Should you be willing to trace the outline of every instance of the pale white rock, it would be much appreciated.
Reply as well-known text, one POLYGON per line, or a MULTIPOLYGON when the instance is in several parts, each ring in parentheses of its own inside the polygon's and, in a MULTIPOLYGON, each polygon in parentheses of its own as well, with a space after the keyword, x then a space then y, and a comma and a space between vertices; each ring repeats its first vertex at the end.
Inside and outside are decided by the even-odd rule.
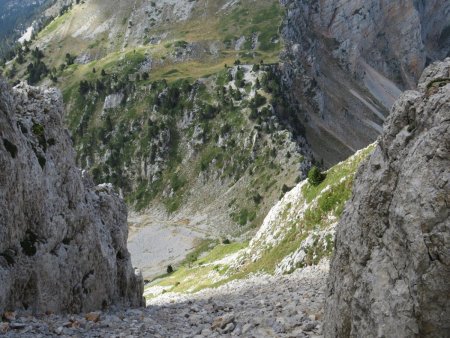
POLYGON ((235 45, 235 50, 237 51, 241 50, 244 45, 246 41, 246 37, 245 36, 241 36, 240 38, 236 40, 235 45))
POLYGON ((123 93, 117 93, 106 96, 104 103, 104 107, 103 108, 104 110, 108 109, 112 109, 118 107, 121 103, 124 97, 123 93))

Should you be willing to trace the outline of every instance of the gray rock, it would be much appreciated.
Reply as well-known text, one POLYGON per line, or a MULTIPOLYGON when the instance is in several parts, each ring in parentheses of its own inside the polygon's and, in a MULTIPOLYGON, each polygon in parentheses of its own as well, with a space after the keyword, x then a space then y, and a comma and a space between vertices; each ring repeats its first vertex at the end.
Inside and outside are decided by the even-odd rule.
POLYGON ((450 2, 440 0, 418 1, 333 0, 318 1, 300 0, 280 0, 287 10, 282 31, 287 51, 282 56, 286 62, 281 67, 291 108, 305 122, 306 136, 317 159, 324 159, 325 165, 331 165, 350 156, 356 149, 360 149, 375 140, 381 132, 383 122, 396 98, 406 89, 414 89, 417 82, 428 60, 439 60, 445 57, 450 49, 450 40, 446 32, 449 20, 450 2))
POLYGON ((307 331, 311 331, 315 329, 317 325, 315 322, 309 322, 305 323, 302 327, 303 330, 309 332, 307 331))
POLYGON ((221 332, 221 333, 226 334, 232 332, 235 328, 235 324, 233 323, 228 323, 228 325, 227 323, 225 327, 221 332))
POLYGON ((345 211, 337 228, 336 249, 331 265, 323 333, 329 337, 447 337, 450 330, 450 228, 449 212, 450 198, 450 80, 450 57, 443 62, 431 65, 421 78, 418 91, 405 92, 394 106, 377 147, 367 163, 360 168, 355 181, 353 196, 345 211), (448 80, 437 79, 443 76, 448 80))
POLYGON ((207 328, 207 329, 202 330, 201 334, 206 337, 208 337, 212 334, 212 330, 211 330, 207 328))
POLYGON ((59 335, 61 335, 63 331, 64 328, 61 326, 57 328, 54 330, 54 334, 55 333, 59 335))
POLYGON ((109 185, 95 187, 88 175, 82 174, 75 164, 75 155, 69 134, 63 127, 63 107, 61 94, 55 89, 43 90, 21 84, 12 90, 0 79, 0 211, 0 257, 5 258, 0 261, 0 310, 27 308, 36 312, 72 312, 87 311, 115 304, 138 306, 143 304, 142 294, 143 286, 142 278, 133 271, 126 243, 128 234, 126 205, 112 190, 109 185))
POLYGON ((9 326, 11 329, 17 330, 24 329, 27 325, 23 323, 20 323, 16 322, 14 323, 10 323, 9 326))
POLYGON ((104 107, 103 108, 104 110, 108 109, 112 109, 118 107, 121 103, 124 97, 124 94, 122 93, 117 93, 106 96, 104 103, 104 107))
POLYGON ((234 336, 240 336, 242 333, 242 325, 240 324, 236 324, 236 326, 233 331, 232 334, 234 336))
POLYGON ((246 37, 244 36, 242 36, 236 40, 235 45, 235 50, 237 51, 241 50, 244 45, 246 41, 246 37))
POLYGON ((234 322, 235 318, 235 317, 233 313, 227 313, 222 316, 216 317, 213 322, 211 326, 212 331, 213 330, 218 329, 222 329, 226 328, 227 324, 234 322))
POLYGON ((246 323, 248 324, 244 324, 242 328, 242 333, 244 334, 248 333, 254 328, 254 324, 252 323, 246 323))

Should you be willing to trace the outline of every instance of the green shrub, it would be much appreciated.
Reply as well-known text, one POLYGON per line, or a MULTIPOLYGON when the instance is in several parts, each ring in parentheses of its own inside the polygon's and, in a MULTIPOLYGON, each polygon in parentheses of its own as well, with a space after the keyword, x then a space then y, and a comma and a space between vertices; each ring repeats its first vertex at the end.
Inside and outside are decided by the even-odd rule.
POLYGON ((308 173, 308 181, 311 185, 316 186, 320 184, 326 177, 326 175, 321 173, 319 169, 315 166, 313 166, 308 173))
POLYGON ((45 130, 43 125, 41 124, 35 123, 32 128, 33 135, 34 134, 37 138, 39 143, 43 150, 46 151, 47 147, 47 143, 45 135, 45 130))
POLYGON ((282 193, 284 194, 291 190, 293 188, 291 187, 290 187, 285 184, 283 184, 282 189, 282 193))

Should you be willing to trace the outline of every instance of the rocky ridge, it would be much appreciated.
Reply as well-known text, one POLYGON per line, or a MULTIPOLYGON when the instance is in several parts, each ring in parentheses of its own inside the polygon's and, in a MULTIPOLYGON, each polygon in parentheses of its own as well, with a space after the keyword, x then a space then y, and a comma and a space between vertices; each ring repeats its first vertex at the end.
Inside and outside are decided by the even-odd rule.
POLYGON ((77 312, 109 307, 112 303, 128 306, 138 306, 142 304, 143 283, 138 271, 133 271, 126 243, 128 233, 126 204, 114 193, 111 185, 95 186, 87 174, 80 171, 75 164, 75 155, 69 133, 63 127, 63 106, 60 92, 54 89, 43 90, 25 85, 20 85, 11 90, 1 79, 0 86, 0 207, 2 211, 0 217, 0 311, 15 309, 27 309, 32 312, 77 312))
POLYGON ((325 337, 447 337, 450 330, 450 286, 448 282, 450 275, 450 222, 449 218, 450 172, 450 57, 444 61, 433 64, 425 70, 419 82, 418 91, 406 91, 394 105, 375 151, 358 172, 355 183, 353 196, 337 226, 336 249, 331 265, 328 289, 325 323, 325 337))

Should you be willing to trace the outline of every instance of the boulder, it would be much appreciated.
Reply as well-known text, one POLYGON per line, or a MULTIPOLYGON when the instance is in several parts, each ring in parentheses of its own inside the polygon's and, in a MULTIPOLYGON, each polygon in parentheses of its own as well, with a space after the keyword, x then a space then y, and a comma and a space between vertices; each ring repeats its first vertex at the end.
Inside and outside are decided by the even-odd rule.
POLYGON ((76 312, 96 310, 111 305, 138 306, 143 305, 143 279, 132 267, 126 244, 128 234, 126 205, 111 188, 95 187, 89 176, 78 169, 75 163, 75 154, 69 133, 63 126, 63 105, 60 92, 54 89, 43 90, 22 84, 12 89, 0 78, 0 286, 0 314, 7 310, 26 309, 36 312, 76 312))
POLYGON ((353 195, 337 227, 335 250, 329 277, 324 330, 325 337, 448 337, 450 330, 450 225, 449 215, 450 195, 450 57, 443 62, 432 64, 424 73, 419 82, 418 91, 406 91, 393 107, 375 151, 359 171, 355 182, 353 195))

